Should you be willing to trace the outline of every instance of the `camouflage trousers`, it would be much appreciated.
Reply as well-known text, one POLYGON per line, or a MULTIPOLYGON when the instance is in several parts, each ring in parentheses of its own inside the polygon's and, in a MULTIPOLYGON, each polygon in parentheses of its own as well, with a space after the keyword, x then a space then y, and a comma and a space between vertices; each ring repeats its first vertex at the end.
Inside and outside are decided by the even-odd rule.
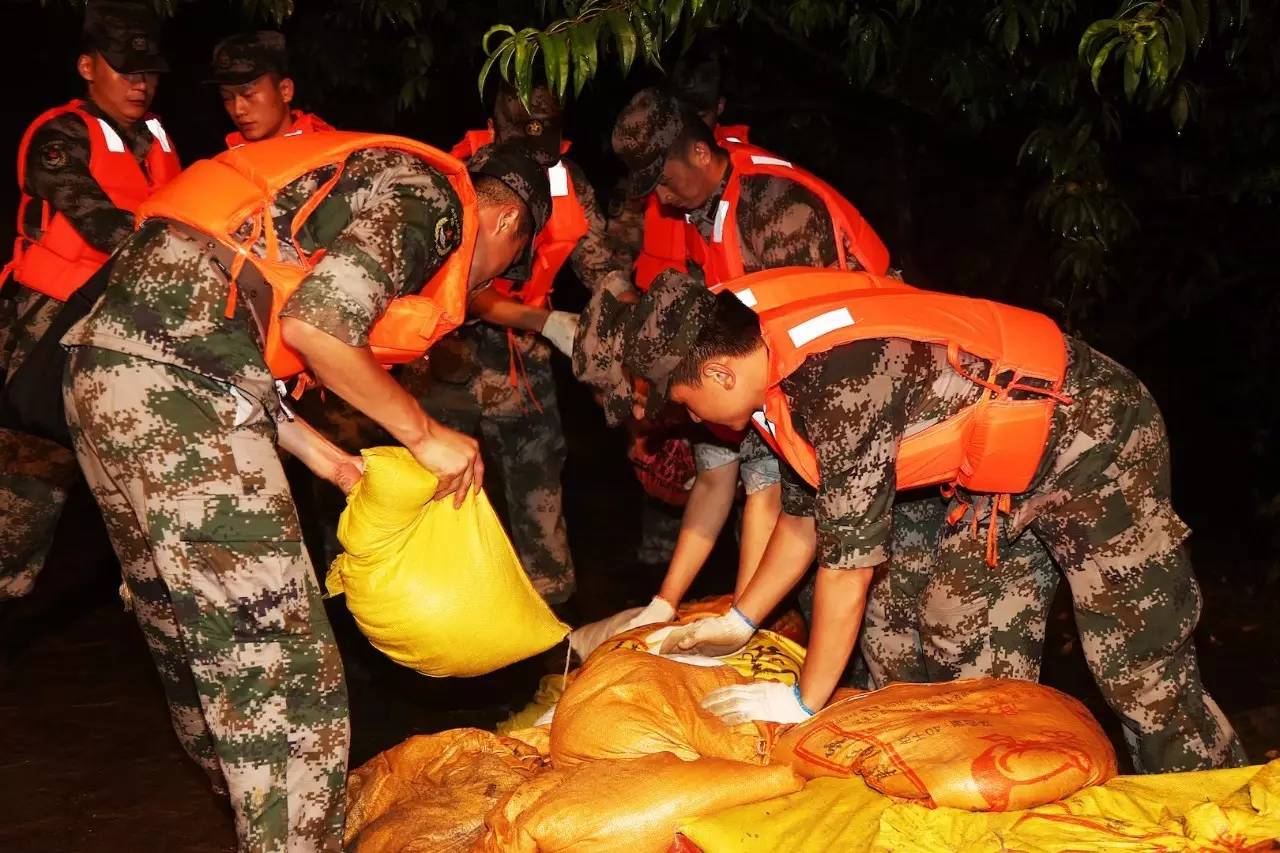
POLYGON ((169 366, 102 349, 82 347, 71 355, 64 387, 68 416, 80 465, 102 511, 136 615, 163 683, 174 727, 185 750, 207 772, 215 788, 230 794, 242 851, 339 850, 342 835, 349 726, 343 667, 300 534, 298 521, 274 442, 274 428, 259 404, 225 384, 169 366))
MULTIPOLYGON (((20 597, 30 592, 47 556, 68 492, 76 477, 75 457, 69 450, 49 440, 6 429, 0 429, 0 599, 20 597)), ((0 299, 9 326, 0 345, 6 356, 6 369, 2 375, 7 379, 22 363, 47 330, 63 303, 31 290, 11 285, 18 292, 0 299)), ((49 377, 50 382, 57 382, 59 377, 49 377)))
POLYGON ((1059 409, 1046 470, 1033 490, 1014 499, 1009 517, 1000 516, 1001 552, 996 568, 985 565, 985 537, 993 500, 976 498, 962 522, 943 531, 937 563, 922 599, 922 633, 930 680, 989 675, 1037 680, 1048 611, 1057 583, 1055 562, 1070 586, 1078 629, 1087 663, 1109 705, 1120 716, 1135 768, 1140 772, 1169 772, 1242 765, 1246 758, 1229 721, 1202 686, 1192 634, 1201 613, 1201 595, 1182 542, 1189 533, 1171 505, 1168 443, 1163 419, 1153 398, 1133 374, 1085 346, 1073 343, 1074 382, 1065 389, 1076 403, 1059 409))
POLYGON ((401 380, 431 416, 450 427, 477 437, 490 464, 486 471, 496 470, 503 483, 507 524, 516 551, 536 590, 551 604, 563 603, 577 588, 563 510, 561 477, 567 455, 551 364, 551 348, 539 335, 513 334, 487 324, 472 324, 461 328, 432 349, 429 361, 407 366, 401 380), (512 346, 515 350, 517 385, 512 385, 512 346))

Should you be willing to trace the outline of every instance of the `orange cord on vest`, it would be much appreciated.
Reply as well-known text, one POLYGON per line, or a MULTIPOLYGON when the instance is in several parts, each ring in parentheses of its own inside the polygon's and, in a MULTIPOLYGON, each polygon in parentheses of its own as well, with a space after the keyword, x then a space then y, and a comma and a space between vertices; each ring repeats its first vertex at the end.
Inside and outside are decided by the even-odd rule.
POLYGON ((543 409, 534 392, 524 364, 523 356, 517 346, 515 329, 507 328, 507 334, 509 353, 509 383, 520 393, 522 410, 527 411, 524 401, 526 393, 537 413, 542 413, 543 409))
MULTIPOLYGON (((1002 513, 1006 515, 1011 514, 1011 495, 1006 493, 990 495, 990 514, 986 536, 985 561, 988 566, 993 568, 999 563, 999 520, 1002 513)), ((954 499, 958 502, 949 512, 946 519, 947 523, 953 526, 959 523, 964 517, 966 513, 970 513, 971 535, 976 539, 981 536, 977 509, 974 503, 958 495, 954 486, 945 485, 941 487, 942 496, 948 500, 954 499)))

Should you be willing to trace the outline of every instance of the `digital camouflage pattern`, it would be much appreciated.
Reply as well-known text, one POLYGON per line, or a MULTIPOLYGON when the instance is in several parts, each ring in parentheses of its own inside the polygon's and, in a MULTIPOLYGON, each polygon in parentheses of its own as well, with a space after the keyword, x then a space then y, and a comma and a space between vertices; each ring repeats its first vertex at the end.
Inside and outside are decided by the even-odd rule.
POLYGON ((545 84, 536 85, 530 93, 528 106, 521 102, 514 88, 504 84, 495 98, 492 120, 495 142, 519 141, 527 148, 541 166, 551 167, 561 160, 564 120, 563 106, 545 84))
POLYGON ((268 73, 274 73, 284 76, 288 71, 288 58, 286 40, 283 34, 277 31, 264 30, 236 34, 217 43, 213 49, 210 82, 222 85, 239 85, 251 82, 268 73))
POLYGON ((650 87, 638 91, 618 115, 613 129, 611 143, 614 152, 626 167, 625 194, 633 198, 647 195, 654 190, 660 178, 669 150, 683 130, 686 121, 702 121, 690 107, 682 106, 673 95, 657 88, 650 87))
MULTIPOLYGON (((167 689, 176 728, 193 757, 209 770, 215 753, 231 795, 243 848, 252 850, 339 849, 348 728, 341 664, 319 598, 273 438, 278 400, 243 299, 231 320, 225 317, 229 284, 209 261, 206 244, 158 222, 143 227, 117 254, 106 293, 89 315, 63 338, 74 349, 66 382, 67 404, 78 458, 98 501, 167 689)), ((282 311, 356 347, 366 344, 369 329, 395 295, 418 290, 460 241, 460 203, 445 178, 414 157, 385 149, 365 149, 349 156, 341 177, 296 236, 304 251, 328 249, 282 311)), ((295 212, 333 172, 327 167, 304 176, 283 190, 270 211, 280 233, 290 233, 295 212)))
POLYGON ((65 396, 77 456, 99 506, 122 569, 128 595, 162 681, 175 731, 188 754, 204 769, 216 790, 230 794, 242 851, 340 850, 349 728, 342 662, 329 626, 274 441, 274 424, 269 412, 233 387, 178 367, 94 347, 80 347, 71 353, 65 396))
POLYGON ((0 599, 23 597, 31 591, 49 550, 68 491, 74 482, 77 471, 74 455, 67 449, 51 441, 0 427, 0 599))
POLYGON ((169 65, 160 52, 159 35, 159 24, 151 4, 134 0, 92 0, 86 4, 83 31, 85 48, 99 53, 116 72, 123 74, 169 71, 169 65))
POLYGON ((576 587, 563 510, 561 476, 567 453, 552 371, 550 346, 540 335, 506 330, 480 322, 463 326, 434 347, 429 361, 407 365, 402 380, 430 415, 450 427, 477 437, 490 462, 485 475, 498 474, 503 484, 507 526, 516 551, 536 590, 550 603, 557 604, 569 599, 576 587), (516 366, 518 386, 512 383, 512 358, 516 366))

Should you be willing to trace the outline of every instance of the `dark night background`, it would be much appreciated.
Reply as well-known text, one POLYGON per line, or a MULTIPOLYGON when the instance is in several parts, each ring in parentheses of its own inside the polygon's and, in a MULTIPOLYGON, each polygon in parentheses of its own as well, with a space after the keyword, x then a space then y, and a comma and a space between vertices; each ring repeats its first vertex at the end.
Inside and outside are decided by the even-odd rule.
MULTIPOLYGON (((1280 169, 1276 11, 1260 2, 1254 8, 1251 74, 1229 76, 1204 62, 1202 117, 1177 135, 1163 116, 1126 114, 1123 141, 1108 148, 1109 174, 1141 225, 1109 255, 1108 282, 1084 303, 1066 303, 1055 283, 1054 243, 1027 205, 1038 176, 1016 164, 1018 146, 1046 115, 1013 99, 978 129, 952 111, 914 109, 934 78, 901 61, 894 89, 852 87, 831 70, 822 40, 787 38, 756 17, 718 33, 730 59, 727 121, 749 123, 755 140, 830 180, 873 222, 912 284, 994 298, 1049 312, 1144 378, 1164 411, 1173 450, 1176 509, 1195 530, 1190 545, 1207 603, 1197 636, 1205 682, 1232 719, 1256 763, 1280 750, 1280 456, 1272 448, 1277 429, 1279 194, 1257 191, 1250 176, 1280 169)), ((232 843, 230 818, 202 788, 200 773, 186 761, 170 731, 158 684, 136 627, 115 599, 116 569, 87 494, 73 498, 47 571, 32 599, 0 616, 0 849, 224 850, 232 843)), ((299 12, 282 27, 290 39, 300 104, 341 128, 398 132, 444 147, 486 118, 476 87, 480 35, 492 23, 537 24, 536 3, 397 3, 425 7, 414 34, 354 14, 360 3, 298 0, 299 12), (420 67, 413 106, 399 109, 408 37, 429 38, 429 66, 420 67)), ((608 432, 589 398, 562 370, 561 397, 570 449, 565 505, 579 573, 581 617, 595 618, 649 598, 661 570, 634 562, 640 494, 625 460, 622 435, 608 432)), ((329 603, 347 663, 353 710, 352 767, 413 733, 463 725, 489 725, 526 701, 545 665, 535 660, 482 679, 429 681, 382 660, 354 630, 340 600, 329 603)), ((74 68, 81 13, 65 4, 5 0, 0 7, 6 96, 0 109, 0 160, 12 164, 23 129, 43 110, 82 93, 74 68)), ((212 88, 201 84, 213 43, 227 34, 263 24, 238 14, 240 3, 183 1, 164 29, 172 72, 162 78, 155 105, 186 163, 217 152, 230 125, 212 88)), ((568 109, 573 153, 606 199, 620 169, 607 148, 612 120, 630 92, 657 74, 639 64, 625 79, 607 57, 600 75, 568 109)), ((1117 728, 1084 667, 1062 590, 1046 647, 1045 681, 1084 698, 1113 736, 1117 728)), ((725 542, 694 592, 722 592, 732 573, 731 542, 725 542)), ((0 245, 10 245, 17 194, 12 185, 0 208, 0 245)), ((560 307, 577 307, 586 296, 570 275, 558 291, 560 307)), ((1106 16, 1111 4, 1079 3, 1106 16)))

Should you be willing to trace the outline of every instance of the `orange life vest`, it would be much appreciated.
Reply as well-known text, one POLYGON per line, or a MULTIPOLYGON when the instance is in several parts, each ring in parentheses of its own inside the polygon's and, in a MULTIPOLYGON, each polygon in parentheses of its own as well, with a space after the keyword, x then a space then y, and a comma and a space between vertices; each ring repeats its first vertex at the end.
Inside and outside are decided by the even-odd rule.
POLYGON ((854 341, 881 338, 902 338, 946 347, 952 368, 985 390, 979 399, 946 419, 902 439, 896 461, 896 485, 901 490, 931 485, 958 486, 976 492, 1006 495, 1020 493, 1029 488, 1048 444, 1055 405, 1069 401, 1062 394, 1067 362, 1066 340, 1053 321, 1044 315, 990 301, 923 291, 887 279, 879 289, 861 289, 790 303, 761 314, 761 329, 769 354, 769 382, 764 409, 752 419, 764 438, 810 486, 820 486, 818 461, 813 447, 795 431, 782 384, 808 357, 854 341), (986 377, 968 374, 959 360, 962 352, 990 363, 986 377), (1012 392, 1026 392, 1028 399, 1012 399, 1012 392), (1045 383, 1046 387, 1027 386, 1025 379, 1045 383))
MULTIPOLYGON (((580 240, 588 233, 589 225, 569 173, 563 163, 558 163, 548 169, 552 205, 549 219, 533 240, 533 262, 529 279, 523 282, 514 282, 500 277, 491 284, 502 293, 532 307, 544 307, 553 288, 558 272, 571 255, 580 240)), ((452 150, 452 155, 466 161, 481 148, 494 142, 493 130, 471 130, 452 150)), ((566 154, 572 144, 566 140, 561 143, 561 154, 566 154)))
MULTIPOLYGON (((281 135, 287 137, 316 132, 331 131, 335 129, 317 115, 297 110, 291 110, 291 123, 289 129, 281 135)), ((228 148, 235 148, 249 143, 238 130, 226 135, 225 141, 228 148)))
MULTIPOLYGON (((642 249, 635 262, 635 282, 638 289, 646 291, 657 276, 667 268, 687 272, 688 245, 686 241, 686 224, 684 212, 661 204, 656 193, 650 193, 646 200, 642 249)), ((713 130, 717 141, 722 145, 748 142, 749 128, 745 125, 719 125, 713 130)))
POLYGON ((75 113, 87 125, 90 150, 89 167, 92 175, 115 206, 132 214, 149 195, 179 174, 182 167, 172 143, 158 117, 149 114, 141 120, 154 139, 142 166, 138 162, 122 137, 108 122, 87 112, 85 100, 77 99, 42 113, 27 129, 18 148, 18 181, 21 194, 17 219, 17 234, 13 258, 5 268, 0 283, 11 273, 19 283, 63 302, 97 271, 110 255, 90 246, 63 214, 55 209, 48 200, 31 196, 26 189, 26 164, 30 144, 36 131, 49 121, 68 113, 75 113), (41 230, 38 237, 28 233, 28 207, 34 203, 41 205, 41 230))
POLYGON ((411 361, 424 355, 432 344, 464 321, 469 273, 478 230, 475 196, 465 164, 442 151, 409 139, 386 135, 336 131, 271 139, 229 150, 209 160, 200 160, 140 207, 137 221, 165 217, 209 236, 236 255, 230 270, 232 281, 228 310, 234 305, 237 278, 245 261, 250 262, 270 288, 268 317, 256 317, 263 330, 265 362, 277 378, 288 378, 306 370, 301 358, 280 339, 278 312, 324 253, 322 249, 309 255, 296 244, 296 233, 336 184, 348 156, 362 149, 377 148, 397 149, 419 158, 446 177, 457 194, 463 208, 461 244, 417 294, 394 298, 370 331, 369 344, 379 362, 386 365, 411 361), (276 234, 268 209, 280 190, 304 174, 326 166, 337 166, 335 173, 294 215, 292 233, 276 234), (283 241, 292 243, 301 261, 288 261, 279 250, 283 241), (260 239, 265 240, 265 259, 248 250, 260 239), (234 236, 246 222, 252 232, 241 242, 234 236))
POLYGON ((774 176, 793 181, 818 196, 825 205, 833 224, 838 268, 850 269, 846 243, 862 269, 876 275, 883 275, 888 271, 889 253, 885 245, 855 207, 828 184, 812 174, 765 150, 749 144, 728 142, 723 145, 729 155, 732 169, 716 211, 711 242, 705 241, 694 224, 685 224, 689 259, 698 264, 708 283, 724 282, 741 276, 745 273, 737 222, 737 209, 743 177, 753 176, 774 176))

